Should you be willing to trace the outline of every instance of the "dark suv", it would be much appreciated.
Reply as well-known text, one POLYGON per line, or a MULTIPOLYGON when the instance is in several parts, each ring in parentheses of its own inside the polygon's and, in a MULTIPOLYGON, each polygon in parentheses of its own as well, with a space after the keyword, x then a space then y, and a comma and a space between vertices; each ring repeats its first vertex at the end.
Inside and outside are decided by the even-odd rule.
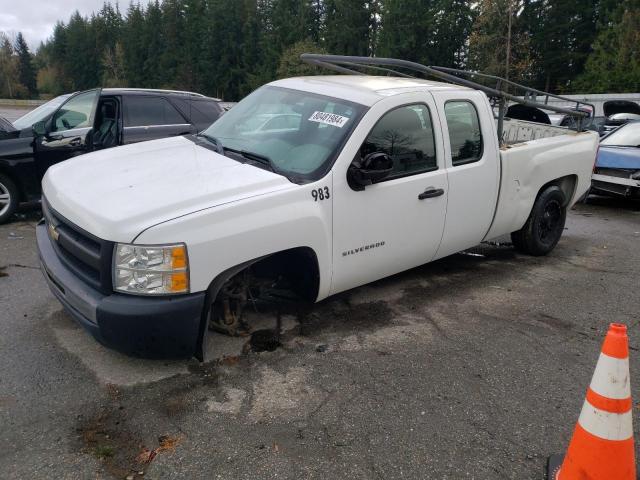
POLYGON ((60 96, 30 112, 14 122, 0 124, 0 224, 7 221, 21 202, 39 200, 41 192, 41 180, 48 167, 63 160, 92 151, 148 140, 195 133, 204 129, 214 122, 224 112, 219 100, 188 92, 161 90, 108 88, 91 90, 60 96))

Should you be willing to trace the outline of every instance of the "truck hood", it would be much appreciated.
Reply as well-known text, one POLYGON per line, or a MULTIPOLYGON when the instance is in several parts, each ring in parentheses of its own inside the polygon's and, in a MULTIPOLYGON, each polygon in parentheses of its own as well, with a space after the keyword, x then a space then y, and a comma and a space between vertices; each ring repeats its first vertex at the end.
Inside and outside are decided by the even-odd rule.
POLYGON ((142 231, 154 225, 201 210, 276 191, 296 187, 284 177, 257 167, 240 163, 201 146, 182 136, 114 148, 80 156, 49 168, 43 180, 43 193, 52 208, 71 222, 100 238, 113 241, 130 242, 142 231))

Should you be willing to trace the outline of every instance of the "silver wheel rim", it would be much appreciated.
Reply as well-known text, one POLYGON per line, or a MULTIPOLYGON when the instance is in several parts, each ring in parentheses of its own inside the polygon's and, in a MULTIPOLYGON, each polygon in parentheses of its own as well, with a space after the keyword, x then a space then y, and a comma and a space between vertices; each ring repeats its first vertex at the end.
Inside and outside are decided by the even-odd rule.
POLYGON ((8 187, 1 183, 0 184, 0 216, 4 215, 9 209, 11 203, 11 199, 8 187))

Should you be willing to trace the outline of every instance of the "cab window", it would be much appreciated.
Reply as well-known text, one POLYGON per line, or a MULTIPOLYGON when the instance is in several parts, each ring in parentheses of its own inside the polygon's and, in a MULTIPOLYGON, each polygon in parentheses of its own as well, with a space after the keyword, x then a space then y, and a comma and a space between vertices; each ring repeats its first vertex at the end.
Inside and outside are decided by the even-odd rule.
POLYGON ((445 113, 449 134, 451 149, 452 162, 453 166, 461 165, 478 161, 481 159, 483 150, 483 142, 481 133, 478 113, 474 105, 468 101, 450 101, 445 104, 445 113))
POLYGON ((429 171, 437 169, 434 134, 430 112, 427 106, 422 104, 416 104, 396 108, 385 114, 374 127, 360 149, 360 154, 363 159, 368 153, 383 152, 389 155, 393 160, 393 170, 383 181, 429 171))
POLYGON ((94 91, 79 94, 68 101, 55 113, 52 124, 52 131, 55 132, 68 130, 78 128, 91 127, 92 115, 96 97, 98 91, 94 91))

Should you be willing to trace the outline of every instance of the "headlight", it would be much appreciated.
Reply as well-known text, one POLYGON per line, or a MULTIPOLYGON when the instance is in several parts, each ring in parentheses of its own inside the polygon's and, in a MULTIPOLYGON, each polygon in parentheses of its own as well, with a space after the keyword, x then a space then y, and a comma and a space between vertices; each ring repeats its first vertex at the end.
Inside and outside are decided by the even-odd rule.
POLYGON ((185 244, 143 246, 124 244, 116 244, 114 255, 113 282, 114 290, 127 293, 143 295, 165 295, 189 293, 189 278, 187 248, 185 244))

